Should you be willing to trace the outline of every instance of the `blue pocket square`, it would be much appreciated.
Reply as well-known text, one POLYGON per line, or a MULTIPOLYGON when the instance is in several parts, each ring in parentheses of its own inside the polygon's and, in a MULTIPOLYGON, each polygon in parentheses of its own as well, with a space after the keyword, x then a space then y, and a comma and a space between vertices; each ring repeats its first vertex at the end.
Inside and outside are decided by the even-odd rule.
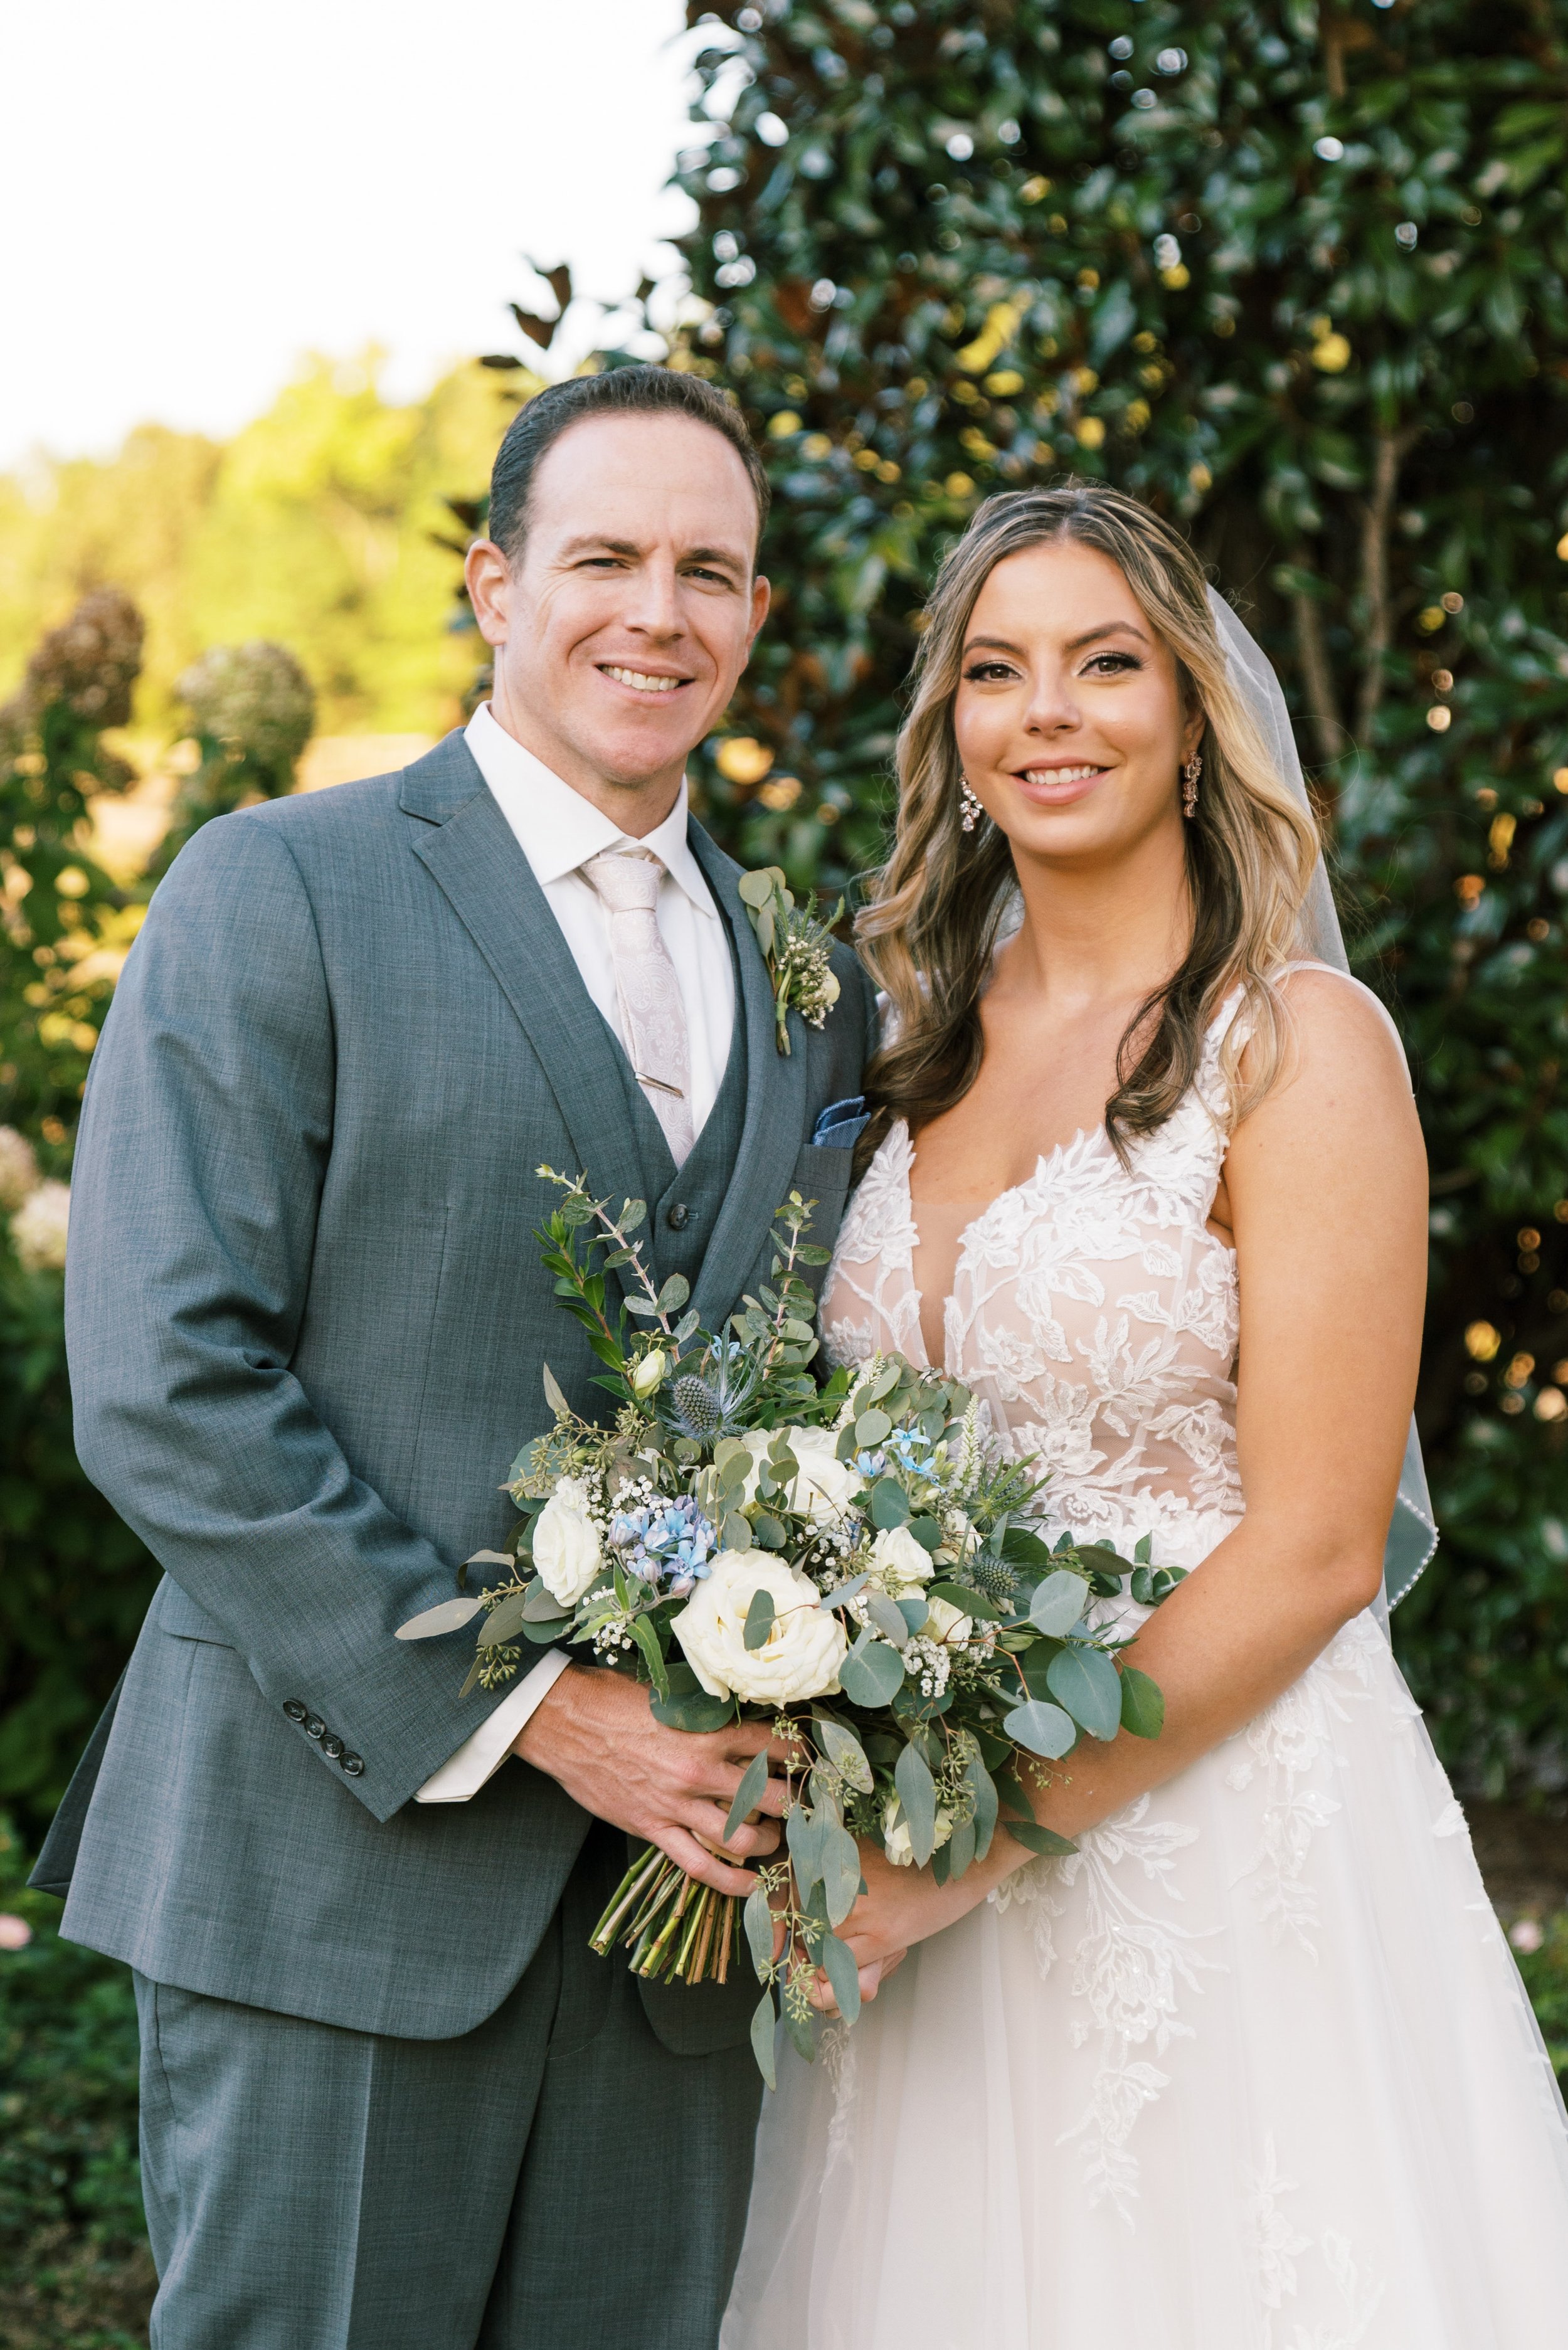
POLYGON ((818 1115, 811 1138, 812 1147, 851 1149, 870 1121, 863 1096, 855 1096, 826 1107, 818 1115))

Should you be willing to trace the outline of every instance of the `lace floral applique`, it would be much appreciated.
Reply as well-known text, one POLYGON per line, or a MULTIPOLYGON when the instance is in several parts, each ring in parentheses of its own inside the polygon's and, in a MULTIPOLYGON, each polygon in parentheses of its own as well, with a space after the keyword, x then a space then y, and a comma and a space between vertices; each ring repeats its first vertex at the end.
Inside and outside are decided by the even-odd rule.
POLYGON ((1065 1910, 1063 1894, 1081 1884, 1085 1896, 1085 1930, 1072 1953, 1070 2043, 1081 2048, 1098 2033, 1102 2050, 1088 2109, 1057 2141, 1080 2147, 1085 2184, 1091 2207, 1107 2198, 1130 2223, 1140 2167, 1127 2144, 1140 2113, 1168 2085, 1170 2076, 1137 2051, 1163 2058, 1172 2040, 1194 2037, 1194 2028, 1177 2013, 1179 1988, 1200 1989, 1199 1973, 1224 1968, 1196 1947, 1206 1937, 1158 1917, 1132 1898, 1128 1882, 1136 1867, 1170 1902, 1183 1898, 1174 1880, 1176 1854, 1197 1839, 1195 1827, 1148 1817, 1151 1797, 1146 1794, 1117 1816, 1083 1835, 1075 1855, 1028 1864, 991 1897, 1002 1909, 1014 1902, 1031 1910, 1037 1960, 1045 1975, 1057 1960, 1052 1925, 1065 1910))
MULTIPOLYGON (((1289 1935, 1314 1960, 1318 1953, 1312 1935, 1320 1916, 1317 1893, 1303 1877, 1313 1838, 1341 1809, 1340 1799, 1322 1784, 1322 1766, 1333 1762, 1332 1723, 1348 1719, 1347 1701, 1369 1699, 1378 1650, 1386 1645, 1371 1615, 1362 1615, 1345 1627, 1331 1648, 1240 1736, 1268 1774, 1270 1796, 1262 1816, 1260 1850, 1236 1881, 1252 1878, 1262 1921, 1274 1929, 1276 1939, 1289 1935)), ((1249 1785, 1253 1773, 1243 1756, 1226 1773, 1226 1783, 1238 1791, 1249 1785)))
POLYGON ((1263 2159, 1250 2179, 1246 2206, 1254 2280, 1260 2300, 1266 2313, 1260 2350, 1358 2350, 1384 2297, 1384 2286, 1362 2278, 1347 2236, 1326 2229, 1316 2242, 1298 2230, 1279 2207, 1282 2198, 1298 2191, 1296 2180, 1281 2175, 1272 2135, 1265 2139, 1263 2159), (1276 2334, 1273 2315, 1300 2295, 1299 2258, 1316 2251, 1336 2312, 1310 2326, 1297 2319, 1286 2335, 1276 2334))
POLYGON ((841 2021, 826 2027, 821 2034, 817 2054, 834 2094, 834 2108, 826 2137, 819 2192, 825 2195, 838 2161, 848 2150, 850 2121, 857 2085, 858 2049, 850 2028, 841 2021))

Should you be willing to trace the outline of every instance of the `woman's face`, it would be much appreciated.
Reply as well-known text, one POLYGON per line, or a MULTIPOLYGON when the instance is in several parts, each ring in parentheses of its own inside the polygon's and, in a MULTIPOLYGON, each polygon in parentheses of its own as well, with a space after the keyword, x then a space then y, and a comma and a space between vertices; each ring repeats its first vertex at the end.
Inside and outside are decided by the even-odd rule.
POLYGON ((1179 769, 1202 735, 1202 713, 1183 710, 1174 656, 1153 630, 1117 565, 1104 554, 1071 540, 1057 540, 1012 554, 996 564, 981 591, 966 631, 952 722, 963 770, 975 795, 1019 854, 1055 863, 1096 863, 1127 854, 1154 832, 1181 825, 1179 769))

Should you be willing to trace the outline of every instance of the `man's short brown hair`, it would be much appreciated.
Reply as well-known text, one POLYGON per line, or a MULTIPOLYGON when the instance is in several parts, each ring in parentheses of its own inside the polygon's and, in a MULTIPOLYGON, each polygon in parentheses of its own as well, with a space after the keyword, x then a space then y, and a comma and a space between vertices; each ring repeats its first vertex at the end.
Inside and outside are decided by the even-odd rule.
POLYGON ((491 481, 488 535, 512 564, 523 551, 534 477, 544 456, 566 430, 586 417, 634 414, 685 416, 717 432, 741 458, 757 502, 759 542, 770 510, 771 486, 760 455, 736 407, 700 377, 656 366, 634 365, 570 379, 547 387, 529 400, 510 424, 496 456, 491 481))

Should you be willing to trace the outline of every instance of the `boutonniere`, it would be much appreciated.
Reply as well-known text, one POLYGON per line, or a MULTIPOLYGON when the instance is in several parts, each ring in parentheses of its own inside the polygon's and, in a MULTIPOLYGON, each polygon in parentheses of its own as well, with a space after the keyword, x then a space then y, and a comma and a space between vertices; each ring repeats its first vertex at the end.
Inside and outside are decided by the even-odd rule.
POLYGON ((792 1007, 810 1027, 820 1031, 841 990, 831 966, 832 926, 843 916, 845 902, 842 897, 826 924, 796 904, 781 868, 771 867, 744 873, 737 885, 773 982, 778 1052, 787 1055, 791 1051, 785 1015, 792 1007))

